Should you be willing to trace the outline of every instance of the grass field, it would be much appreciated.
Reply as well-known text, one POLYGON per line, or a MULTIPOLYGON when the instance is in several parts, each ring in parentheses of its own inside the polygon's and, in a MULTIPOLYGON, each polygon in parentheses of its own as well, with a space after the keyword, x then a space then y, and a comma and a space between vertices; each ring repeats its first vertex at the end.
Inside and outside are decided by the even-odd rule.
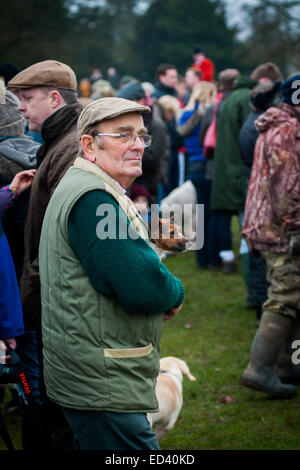
MULTIPOLYGON (((177 317, 165 323, 161 346, 161 357, 169 355, 180 357, 186 361, 197 380, 193 383, 184 377, 183 386, 184 404, 174 429, 170 431, 160 443, 162 449, 209 450, 300 450, 300 403, 299 394, 290 400, 276 400, 268 398, 265 394, 243 388, 238 385, 238 379, 247 364, 252 340, 256 330, 255 312, 246 310, 246 294, 240 267, 236 273, 227 276, 215 271, 199 271, 195 269, 194 252, 188 252, 166 258, 165 263, 174 274, 181 278, 185 286, 186 294, 183 308, 177 317)), ((17 448, 21 449, 18 414, 5 413, 5 417, 7 426, 17 448)), ((235 251, 238 252, 238 229, 234 221, 235 251)), ((5 448, 0 438, 0 450, 5 448)))

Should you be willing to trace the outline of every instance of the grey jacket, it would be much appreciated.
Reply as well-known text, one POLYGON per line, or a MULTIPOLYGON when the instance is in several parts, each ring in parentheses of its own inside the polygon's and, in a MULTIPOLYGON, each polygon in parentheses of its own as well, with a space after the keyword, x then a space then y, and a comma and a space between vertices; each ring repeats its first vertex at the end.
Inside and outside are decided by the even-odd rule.
POLYGON ((36 153, 41 144, 34 141, 28 137, 13 137, 0 141, 0 155, 4 156, 18 164, 23 168, 26 169, 36 168, 36 153))

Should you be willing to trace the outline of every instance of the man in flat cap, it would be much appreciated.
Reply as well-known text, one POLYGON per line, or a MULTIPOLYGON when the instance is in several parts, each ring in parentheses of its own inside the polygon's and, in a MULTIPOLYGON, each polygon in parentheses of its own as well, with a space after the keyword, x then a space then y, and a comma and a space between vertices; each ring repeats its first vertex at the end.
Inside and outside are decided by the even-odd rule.
MULTIPOLYGON (((153 204, 157 199, 158 185, 160 181, 167 178, 167 172, 170 150, 170 145, 167 126, 161 118, 156 104, 152 104, 151 113, 146 114, 144 117, 144 122, 152 137, 152 141, 151 146, 146 148, 144 152, 142 164, 142 175, 136 178, 135 183, 143 186, 149 191, 153 204)), ((144 89, 140 82, 136 81, 132 81, 117 91, 116 96, 134 101, 145 106, 146 102, 146 94, 144 89)))
POLYGON ((46 211, 41 237, 40 254, 41 289, 43 310, 42 321, 44 349, 44 373, 47 392, 50 399, 61 406, 74 431, 80 449, 107 450, 128 450, 159 449, 157 440, 145 414, 159 411, 155 391, 156 380, 159 370, 159 348, 163 320, 171 318, 180 311, 184 295, 182 282, 170 273, 149 244, 148 232, 133 203, 126 195, 126 190, 141 173, 144 148, 152 144, 141 114, 150 112, 150 108, 124 98, 108 97, 97 100, 85 107, 78 120, 78 129, 81 140, 81 149, 78 157, 59 183, 46 211))
POLYGON ((266 263, 267 277, 269 282, 268 297, 262 307, 262 316, 252 344, 249 364, 240 379, 241 384, 252 389, 261 391, 279 399, 289 398, 295 395, 296 387, 300 382, 299 347, 300 341, 300 178, 300 74, 295 74, 280 85, 282 101, 268 108, 254 123, 260 134, 256 142, 254 158, 246 201, 243 234, 251 249, 260 252, 266 263))
POLYGON ((45 396, 41 374, 42 349, 41 330, 41 306, 39 268, 38 258, 40 235, 44 216, 47 206, 55 188, 66 171, 73 163, 78 152, 79 145, 77 135, 76 123, 82 106, 77 102, 77 84, 76 77, 72 69, 67 65, 54 60, 48 60, 34 64, 16 75, 9 81, 8 86, 18 97, 21 102, 19 107, 28 123, 31 131, 36 131, 41 133, 44 143, 39 149, 37 155, 37 172, 32 186, 25 228, 25 250, 24 265, 20 285, 21 297, 24 315, 25 333, 17 348, 26 367, 26 376, 29 380, 33 398, 29 405, 24 407, 23 414, 24 438, 23 445, 24 449, 48 448, 52 446, 53 429, 51 429, 49 414, 54 415, 53 409, 48 413, 48 401, 45 396))

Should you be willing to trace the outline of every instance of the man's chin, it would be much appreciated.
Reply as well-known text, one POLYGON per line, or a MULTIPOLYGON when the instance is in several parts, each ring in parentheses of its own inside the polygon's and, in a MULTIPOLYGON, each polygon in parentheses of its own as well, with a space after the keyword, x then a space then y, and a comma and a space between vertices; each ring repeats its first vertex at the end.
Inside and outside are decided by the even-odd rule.
POLYGON ((33 124, 29 123, 28 124, 29 131, 33 132, 37 132, 39 133, 41 132, 41 128, 33 124))
POLYGON ((142 175, 142 171, 140 168, 139 171, 134 172, 135 174, 134 178, 136 179, 137 178, 141 176, 142 175))

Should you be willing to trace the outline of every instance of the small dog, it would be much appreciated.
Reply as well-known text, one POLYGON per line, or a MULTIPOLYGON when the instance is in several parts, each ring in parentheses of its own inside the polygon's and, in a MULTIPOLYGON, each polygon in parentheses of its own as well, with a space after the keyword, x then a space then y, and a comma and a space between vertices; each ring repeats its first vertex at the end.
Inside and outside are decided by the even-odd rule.
POLYGON ((147 415, 148 419, 156 434, 158 440, 162 439, 168 431, 172 429, 175 424, 182 407, 183 402, 182 391, 182 385, 183 375, 186 375, 191 381, 195 381, 196 379, 191 373, 185 361, 178 358, 169 356, 161 359, 160 362, 160 372, 157 379, 156 394, 159 405, 159 413, 152 413, 147 415))
POLYGON ((184 236, 179 225, 174 223, 174 216, 169 219, 165 219, 152 217, 151 221, 149 223, 149 228, 151 240, 152 243, 155 243, 156 247, 162 250, 175 252, 179 252, 187 250, 191 246, 191 242, 184 236))
POLYGON ((183 221, 185 235, 191 240, 195 237, 196 223, 196 207, 197 199, 196 190, 194 184, 189 180, 183 184, 172 191, 161 201, 160 208, 163 218, 167 213, 173 212, 177 218, 182 217, 183 221))

